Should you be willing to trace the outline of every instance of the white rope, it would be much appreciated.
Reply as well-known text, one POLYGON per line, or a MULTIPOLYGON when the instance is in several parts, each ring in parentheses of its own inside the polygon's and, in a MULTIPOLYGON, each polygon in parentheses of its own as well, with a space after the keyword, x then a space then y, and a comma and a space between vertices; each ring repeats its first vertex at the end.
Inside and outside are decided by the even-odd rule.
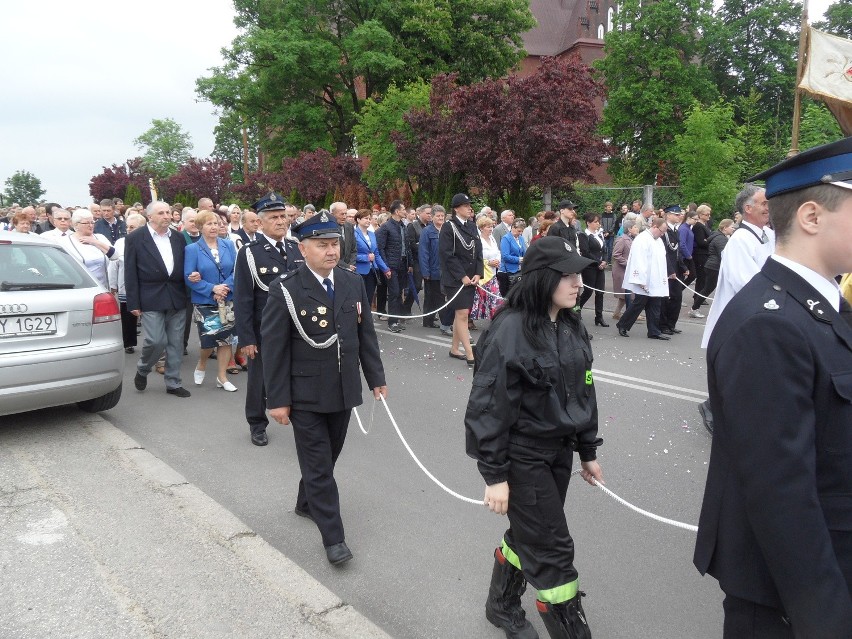
POLYGON ((501 296, 490 291, 489 291, 479 284, 475 286, 480 289, 486 293, 487 294, 499 300, 505 300, 505 298, 501 296))
MULTIPOLYGON (((396 432, 409 454, 421 470, 437 485, 452 496, 465 502, 477 505, 484 505, 483 499, 472 499, 459 494, 447 487, 430 472, 419 460, 403 436, 393 415, 384 397, 380 396, 381 401, 396 432)), ((592 478, 592 482, 607 495, 619 503, 640 514, 659 522, 687 530, 697 532, 697 526, 666 518, 644 510, 628 502, 592 478)), ((577 469, 572 472, 573 476, 580 473, 582 469, 577 469)), ((359 426, 361 426, 360 418, 358 418, 359 426)), ((367 433, 362 426, 362 432, 367 433)))
POLYGON ((357 408, 353 408, 354 413, 360 429, 364 435, 368 435, 372 427, 374 421, 375 407, 376 402, 374 401, 371 408, 370 417, 369 427, 365 429, 359 414, 357 408))
POLYGON ((698 296, 709 300, 713 300, 715 298, 707 296, 706 296, 700 293, 699 293, 689 286, 683 282, 683 281, 676 277, 675 279, 683 285, 685 289, 692 291, 695 295, 699 295, 698 296))
POLYGON ((380 399, 396 432, 409 454, 422 471, 437 485, 446 492, 460 500, 480 506, 484 504, 483 499, 474 499, 466 497, 457 493, 446 486, 431 473, 419 460, 405 439, 400 430, 395 419, 390 410, 383 396, 380 396, 380 399))
POLYGON ((465 287, 463 286, 458 289, 455 295, 451 298, 441 307, 432 311, 418 315, 408 315, 404 316, 396 315, 392 315, 371 310, 371 313, 378 316, 397 319, 416 319, 431 316, 448 307, 458 296, 465 287))

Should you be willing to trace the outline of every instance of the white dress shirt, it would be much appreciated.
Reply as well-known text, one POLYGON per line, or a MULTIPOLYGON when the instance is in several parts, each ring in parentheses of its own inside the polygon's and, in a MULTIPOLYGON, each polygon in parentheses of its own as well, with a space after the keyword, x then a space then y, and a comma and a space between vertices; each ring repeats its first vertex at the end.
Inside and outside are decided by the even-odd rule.
POLYGON ((650 229, 642 232, 633 240, 626 266, 623 287, 634 293, 651 297, 667 297, 669 293, 666 251, 661 239, 655 238, 650 229))
POLYGON ((167 270, 168 274, 171 274, 175 267, 174 257, 170 240, 171 230, 169 230, 163 235, 158 234, 149 223, 147 227, 162 258, 167 270))

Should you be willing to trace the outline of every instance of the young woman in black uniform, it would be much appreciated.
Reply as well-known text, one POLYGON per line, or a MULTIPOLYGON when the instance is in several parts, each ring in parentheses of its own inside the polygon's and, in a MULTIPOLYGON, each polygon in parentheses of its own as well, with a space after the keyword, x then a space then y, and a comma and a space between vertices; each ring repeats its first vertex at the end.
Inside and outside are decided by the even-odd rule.
POLYGON ((563 509, 575 450, 579 455, 585 481, 602 480, 602 471, 596 460, 598 416, 591 366, 592 354, 588 334, 573 309, 581 283, 580 273, 593 261, 579 255, 574 245, 559 237, 544 237, 527 250, 519 282, 510 290, 505 303, 476 347, 476 369, 465 417, 467 454, 476 459, 486 485, 484 504, 496 514, 508 514, 510 525, 497 549, 485 616, 511 638, 532 639, 538 636, 521 607, 521 597, 527 582, 537 589, 537 608, 552 639, 591 638, 580 601, 578 574, 573 564, 574 546, 563 509))

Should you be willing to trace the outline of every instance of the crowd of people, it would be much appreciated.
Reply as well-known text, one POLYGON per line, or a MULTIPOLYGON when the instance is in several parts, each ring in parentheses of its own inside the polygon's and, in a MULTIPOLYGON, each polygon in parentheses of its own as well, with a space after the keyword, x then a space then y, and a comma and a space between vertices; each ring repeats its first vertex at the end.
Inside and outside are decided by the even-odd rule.
POLYGON ((698 571, 715 576, 724 592, 724 638, 852 636, 852 555, 846 518, 848 514, 852 340, 852 281, 836 279, 852 270, 852 137, 790 158, 758 176, 767 187, 746 184, 735 200, 735 214, 712 227, 709 205, 658 208, 638 202, 579 215, 569 199, 525 222, 510 211, 474 210, 467 194, 455 194, 448 211, 439 204, 356 210, 339 201, 320 211, 308 204, 300 210, 273 192, 247 209, 201 199, 195 209, 154 201, 145 209, 109 200, 87 207, 13 207, 2 222, 15 233, 39 233, 58 243, 121 301, 124 347, 132 353, 141 321, 143 344, 133 384, 144 393, 150 372, 161 366, 168 394, 189 398, 179 373, 193 322, 201 344, 193 381, 203 385, 211 356, 217 361, 216 386, 232 393, 238 389, 228 376, 247 368, 246 417, 254 445, 266 446, 268 418, 292 426, 301 473, 294 513, 317 524, 329 563, 337 566, 353 558, 345 537, 333 467, 342 450, 352 409, 362 403, 361 372, 377 401, 388 394, 372 312, 396 334, 417 314, 425 327, 451 335, 449 355, 475 368, 465 417, 466 447, 485 483, 484 505, 510 523, 496 549, 484 614, 509 637, 538 638, 520 599, 528 582, 536 589, 536 607, 551 639, 590 638, 564 504, 576 451, 583 480, 603 483, 590 336, 581 311, 594 296, 594 323, 605 328, 604 294, 615 293, 616 333, 625 338, 643 312, 649 339, 671 340, 684 307, 691 318, 702 319, 707 297, 714 294, 701 345, 707 347, 709 399, 699 410, 714 437, 694 559, 698 571), (475 345, 469 333, 481 319, 489 322, 475 345))

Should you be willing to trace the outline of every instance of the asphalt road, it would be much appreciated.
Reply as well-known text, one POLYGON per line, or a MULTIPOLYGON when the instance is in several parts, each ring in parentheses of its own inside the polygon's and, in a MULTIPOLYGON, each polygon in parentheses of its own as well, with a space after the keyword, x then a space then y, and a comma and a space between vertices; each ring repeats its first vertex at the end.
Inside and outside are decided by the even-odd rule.
MULTIPOLYGON (((270 445, 263 449, 251 445, 243 413, 245 373, 231 378, 241 391, 230 394, 214 387, 214 366, 202 387, 191 382, 198 349, 193 340, 183 366, 183 383, 194 394, 188 400, 166 395, 160 376, 153 372, 144 394, 132 388, 136 357, 129 354, 121 404, 102 415, 233 513, 276 548, 390 634, 401 639, 496 639, 504 635, 485 620, 483 610, 495 547, 508 521, 476 506, 457 500, 437 487, 411 460, 379 405, 368 436, 362 435, 354 419, 337 469, 347 541, 356 558, 341 570, 328 566, 316 527, 292 513, 299 474, 292 437, 287 426, 269 425, 270 445)), ((644 324, 636 324, 629 339, 619 337, 614 328, 592 328, 602 447, 599 454, 608 488, 639 507, 679 521, 697 524, 711 442, 701 424, 696 405, 706 397, 705 354, 699 347, 703 321, 680 321, 684 333, 665 343, 644 338, 644 324)), ((589 624, 596 638, 702 639, 721 636, 721 592, 712 578, 701 578, 691 563, 694 533, 643 518, 576 478, 569 490, 566 508, 577 551, 576 560, 589 624)), ((377 324, 390 391, 389 405, 410 445, 425 466, 447 486, 468 497, 480 499, 484 488, 473 461, 464 454, 463 414, 472 375, 465 363, 447 358, 449 340, 414 323, 400 336, 386 332, 377 324)), ((534 592, 525 594, 525 608, 542 636, 547 636, 534 608, 534 592)), ((366 427, 370 421, 371 401, 359 410, 366 427)))

